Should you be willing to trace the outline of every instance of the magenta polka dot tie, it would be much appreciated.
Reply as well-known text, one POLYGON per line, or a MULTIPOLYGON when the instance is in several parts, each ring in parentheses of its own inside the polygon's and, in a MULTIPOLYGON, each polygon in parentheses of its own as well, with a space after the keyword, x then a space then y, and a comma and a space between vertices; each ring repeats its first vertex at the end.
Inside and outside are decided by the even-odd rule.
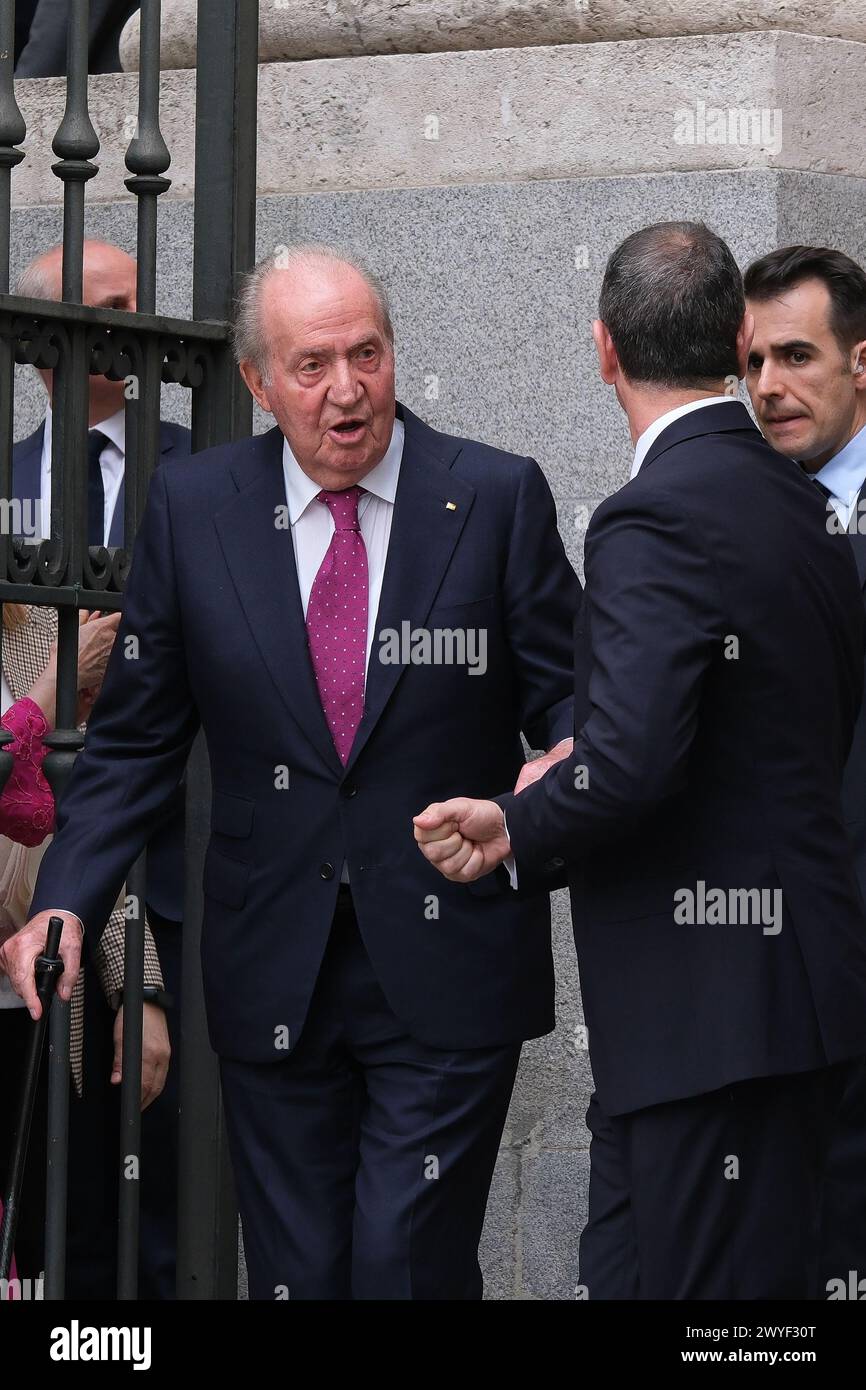
POLYGON ((346 765, 363 712, 366 656, 368 599, 368 558, 358 519, 358 503, 363 490, 354 485, 344 491, 321 491, 316 499, 327 505, 333 517, 335 528, 328 550, 316 575, 310 594, 306 619, 310 653, 325 717, 340 759, 346 765))

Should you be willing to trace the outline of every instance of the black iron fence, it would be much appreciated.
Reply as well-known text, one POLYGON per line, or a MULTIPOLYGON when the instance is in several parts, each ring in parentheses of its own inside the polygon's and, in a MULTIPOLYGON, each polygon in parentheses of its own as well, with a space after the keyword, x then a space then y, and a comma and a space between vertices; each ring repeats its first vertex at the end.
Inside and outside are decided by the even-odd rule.
MULTIPOLYGON (((160 0, 142 0, 137 130, 126 152, 127 187, 137 200, 137 312, 82 305, 85 186, 98 175, 99 141, 88 112, 87 40, 89 0, 69 0, 66 110, 53 141, 54 173, 63 185, 63 265, 61 302, 10 295, 11 173, 24 157, 25 124, 16 101, 13 80, 15 0, 0 0, 0 498, 12 498, 13 375, 16 362, 53 370, 50 537, 34 542, 16 538, 7 525, 0 536, 0 602, 46 605, 58 610, 57 724, 46 737, 45 773, 56 799, 65 787, 83 740, 76 726, 79 609, 121 609, 131 549, 158 456, 161 382, 175 382, 191 391, 193 452, 251 432, 251 401, 233 366, 227 323, 237 278, 254 260, 258 0, 199 0, 192 319, 162 317, 156 311, 158 198, 170 187, 170 158, 159 125, 160 0), (127 381, 124 548, 88 545, 87 452, 89 374, 127 381)), ((201 870, 210 817, 207 757, 200 735, 187 768, 186 894, 184 906, 178 1250, 178 1295, 182 1298, 235 1298, 237 1283, 237 1222, 222 1122, 216 1064, 206 1037, 200 977, 201 870)), ((145 892, 143 856, 127 875, 122 1110, 118 1149, 118 1298, 137 1297, 139 1183, 123 1177, 139 1154, 145 892)), ((64 1298, 69 1084, 69 1008, 55 1000, 50 1022, 45 1298, 64 1298)), ((0 787, 11 769, 10 734, 0 730, 0 787)))

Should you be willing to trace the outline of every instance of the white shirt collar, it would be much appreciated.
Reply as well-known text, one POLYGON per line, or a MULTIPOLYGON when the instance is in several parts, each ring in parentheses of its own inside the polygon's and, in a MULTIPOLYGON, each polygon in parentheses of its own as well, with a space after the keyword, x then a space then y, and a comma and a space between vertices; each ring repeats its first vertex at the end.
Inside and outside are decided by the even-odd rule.
MULTIPOLYGON (((367 492, 393 505, 395 500, 404 444, 405 428, 401 420, 395 419, 392 435, 384 457, 361 482, 360 486, 367 492)), ((290 522, 293 527, 322 489, 301 467, 284 436, 283 449, 283 465, 290 522)))
MULTIPOLYGON (((125 457, 125 407, 121 407, 116 413, 89 428, 97 429, 104 434, 117 449, 122 459, 125 457)), ((52 420, 52 409, 49 401, 47 405, 44 423, 44 430, 43 453, 46 460, 46 468, 50 472, 51 462, 52 420)))
POLYGON ((737 396, 720 395, 689 402, 667 412, 650 424, 637 440, 630 478, 635 479, 652 445, 666 427, 681 417, 700 408, 725 402, 740 403, 737 396))

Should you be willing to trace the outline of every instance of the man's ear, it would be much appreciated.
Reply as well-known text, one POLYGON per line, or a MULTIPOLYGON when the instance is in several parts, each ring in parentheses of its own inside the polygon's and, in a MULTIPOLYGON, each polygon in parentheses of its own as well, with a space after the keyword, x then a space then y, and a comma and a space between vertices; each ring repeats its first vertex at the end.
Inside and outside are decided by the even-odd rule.
POLYGON ((866 391, 866 340, 855 344, 852 350, 852 372, 855 390, 866 391))
POLYGON ((736 341, 736 348, 739 379, 743 379, 747 376, 748 362, 755 331, 755 322, 753 314, 747 310, 738 331, 736 341))
POLYGON ((600 374, 604 382, 609 385, 613 385, 616 381, 619 374, 619 364, 615 348, 610 334, 606 326, 600 319, 595 319, 592 325, 593 339, 598 357, 600 374))
POLYGON ((271 414, 268 394, 264 384, 264 380, 260 370, 250 359, 245 359, 238 365, 241 375, 247 387, 261 408, 271 414))

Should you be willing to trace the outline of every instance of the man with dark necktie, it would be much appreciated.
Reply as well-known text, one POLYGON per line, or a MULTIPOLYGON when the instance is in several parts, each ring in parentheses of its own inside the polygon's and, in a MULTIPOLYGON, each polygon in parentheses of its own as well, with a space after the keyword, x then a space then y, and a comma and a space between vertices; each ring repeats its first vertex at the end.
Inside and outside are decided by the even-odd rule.
POLYGON ((504 873, 475 888, 445 884, 417 853, 410 829, 413 807, 469 783, 480 795, 543 771, 544 757, 526 774, 521 739, 558 756, 572 733, 571 629, 580 587, 559 540, 551 492, 536 462, 431 429, 395 399, 393 330, 384 291, 370 275, 329 248, 307 247, 267 258, 247 279, 239 301, 235 347, 246 384, 278 425, 266 433, 157 470, 136 545, 119 635, 63 807, 58 835, 45 857, 13 974, 26 992, 28 951, 39 948, 51 909, 65 909, 71 977, 83 922, 98 921, 117 881, 142 844, 200 725, 206 734, 213 774, 212 831, 204 872, 203 969, 210 1036, 218 1055, 252 1297, 259 1299, 475 1299, 482 1296, 477 1244, 522 1042, 554 1027, 548 884, 562 865, 547 866, 515 895, 504 873), (125 662, 121 649, 131 633, 139 638, 140 659, 125 662))
MULTIPOLYGON (((172 1299, 175 1284, 179 1007, 184 834, 182 792, 175 790, 147 847, 146 917, 158 952, 164 991, 148 977, 144 1017, 144 1056, 163 1057, 170 1039, 174 1054, 162 1093, 147 1109, 142 1128, 142 1218, 140 1242, 140 1292, 146 1298, 172 1299)), ((75 1298, 111 1298, 116 1286, 117 1151, 119 1127, 119 990, 107 1000, 95 983, 84 991, 83 1050, 83 1094, 72 1103, 70 1122, 70 1211, 66 1293, 75 1298)), ((125 384, 95 373, 89 378, 88 483, 88 540, 90 545, 124 546, 125 384)), ((13 446, 13 499, 20 509, 22 539, 32 541, 50 536, 53 372, 40 370, 49 398, 44 420, 33 433, 13 446)), ((136 310, 136 264, 133 258, 111 243, 89 239, 84 242, 82 300, 90 306, 136 310)), ((62 278, 62 246, 54 246, 33 259, 20 275, 15 292, 32 298, 60 299, 62 278)), ((189 431, 171 422, 160 421, 159 463, 189 454, 189 431)), ((41 623, 32 633, 32 642, 46 642, 47 631, 41 623)))
MULTIPOLYGON (((827 498, 825 527, 853 550, 866 603, 866 273, 856 262, 839 250, 799 245, 776 250, 751 264, 744 277, 748 305, 756 324, 746 380, 758 424, 773 448, 797 460, 827 498)), ((847 1087, 836 1124, 825 1183, 819 1287, 819 1297, 848 1297, 850 1271, 856 1273, 855 1284, 866 1274, 866 1065, 863 1061, 847 1087)), ((861 893, 866 897, 866 715, 861 708, 845 770, 843 808, 861 893)))

